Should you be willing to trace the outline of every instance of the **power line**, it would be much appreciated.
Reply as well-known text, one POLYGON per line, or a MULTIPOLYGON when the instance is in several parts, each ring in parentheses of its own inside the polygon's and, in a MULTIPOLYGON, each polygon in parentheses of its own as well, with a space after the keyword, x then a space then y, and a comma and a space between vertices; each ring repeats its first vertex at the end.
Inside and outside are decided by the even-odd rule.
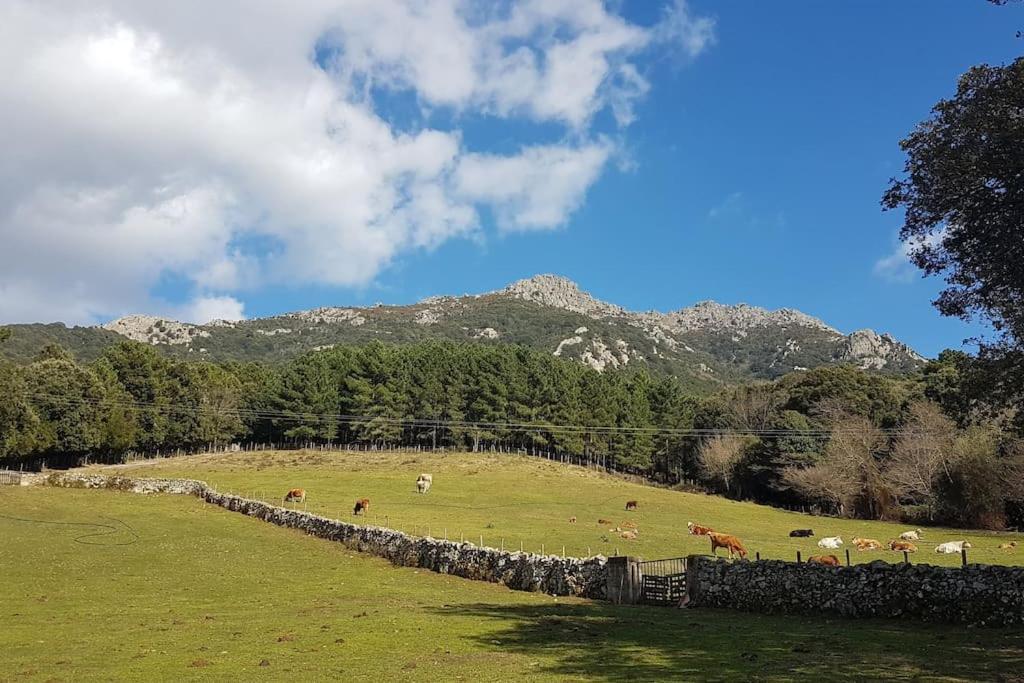
MULTIPOLYGON (((859 435, 867 432, 862 429, 831 429, 821 428, 805 430, 764 428, 678 428, 653 426, 587 425, 541 422, 531 422, 460 420, 423 417, 397 417, 385 415, 359 415, 336 413, 321 413, 199 405, 167 404, 147 401, 77 397, 38 392, 27 395, 38 399, 93 408, 116 407, 168 416, 178 414, 292 422, 303 424, 327 424, 362 427, 373 425, 432 429, 527 432, 531 431, 570 434, 595 434, 599 435, 636 434, 702 437, 726 436, 731 437, 788 437, 827 438, 839 435, 859 435)), ((874 432, 889 436, 906 435, 926 435, 932 432, 910 428, 879 428, 874 432)))

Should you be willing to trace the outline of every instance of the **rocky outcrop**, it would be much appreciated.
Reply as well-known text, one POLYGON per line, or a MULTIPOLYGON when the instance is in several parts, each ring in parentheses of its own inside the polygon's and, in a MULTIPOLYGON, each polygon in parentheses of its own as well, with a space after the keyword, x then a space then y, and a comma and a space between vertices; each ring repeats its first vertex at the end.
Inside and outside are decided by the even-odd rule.
POLYGON ((779 561, 733 562, 692 555, 687 561, 687 604, 691 607, 729 608, 771 614, 833 615, 849 618, 908 618, 989 626, 1024 624, 1024 567, 977 565, 955 568, 928 565, 892 564, 880 561, 847 567, 828 567, 779 561))
POLYGON ((152 316, 142 315, 129 315, 107 323, 102 328, 115 332, 135 341, 154 345, 161 344, 175 345, 192 343, 197 338, 209 337, 210 333, 198 326, 152 316))
POLYGON ((299 530, 316 537, 340 543, 353 550, 386 558, 395 565, 420 568, 470 579, 502 584, 516 590, 600 599, 606 596, 606 558, 600 556, 584 559, 508 551, 427 537, 415 537, 392 529, 347 523, 303 511, 284 508, 273 504, 217 492, 202 481, 182 479, 146 479, 74 473, 60 473, 47 476, 44 480, 48 485, 72 488, 108 489, 144 494, 162 493, 192 495, 199 497, 208 503, 280 526, 299 530))
POLYGON ((854 332, 845 338, 835 354, 835 359, 839 361, 856 363, 861 369, 882 369, 893 363, 902 363, 908 358, 918 361, 925 359, 908 346, 898 341, 888 334, 879 335, 870 329, 865 329, 854 332))
POLYGON ((576 283, 564 277, 547 274, 517 281, 496 293, 534 302, 544 305, 570 311, 597 318, 618 315, 623 315, 628 312, 621 307, 596 299, 580 289, 576 283))
POLYGON ((799 327, 814 329, 841 336, 837 330, 818 319, 793 309, 785 308, 772 311, 744 304, 725 305, 710 301, 702 301, 691 307, 681 309, 660 316, 660 324, 670 332, 682 333, 695 331, 729 333, 742 333, 752 328, 773 326, 786 328, 799 327))
POLYGON ((497 339, 501 336, 494 328, 486 327, 486 328, 475 330, 472 336, 475 339, 490 339, 492 340, 497 339))
POLYGON ((366 318, 358 311, 350 308, 328 307, 322 307, 305 311, 293 312, 282 317, 294 318, 317 324, 325 324, 348 323, 354 326, 360 326, 366 323, 366 318))

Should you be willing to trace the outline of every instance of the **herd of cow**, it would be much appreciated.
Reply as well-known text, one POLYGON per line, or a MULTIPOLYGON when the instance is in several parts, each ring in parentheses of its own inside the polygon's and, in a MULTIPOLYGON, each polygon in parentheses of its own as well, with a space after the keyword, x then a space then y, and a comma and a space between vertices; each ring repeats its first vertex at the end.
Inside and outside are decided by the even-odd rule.
MULTIPOLYGON (((885 545, 874 539, 856 537, 851 541, 858 551, 870 551, 888 549, 892 551, 912 553, 919 549, 914 541, 920 541, 925 533, 921 528, 901 533, 898 538, 885 545)), ((742 558, 746 558, 747 552, 739 539, 733 535, 718 533, 709 527, 688 521, 689 534, 709 537, 713 554, 717 554, 717 548, 728 549, 730 558, 737 554, 742 558)), ((973 547, 968 540, 942 542, 935 547, 935 552, 941 554, 956 554, 973 547)), ((839 558, 833 554, 812 556, 807 559, 807 563, 835 566, 840 566, 839 558)), ((821 549, 839 549, 844 543, 841 536, 833 536, 820 539, 817 544, 821 549)), ((815 536, 812 529, 795 529, 788 534, 792 538, 807 538, 815 536)), ((1000 550, 1014 550, 1018 545, 1016 541, 1010 541, 998 545, 1000 550)))
MULTIPOLYGON (((909 553, 917 552, 918 548, 915 542, 920 541, 925 533, 921 528, 900 533, 898 538, 883 545, 879 540, 857 537, 850 542, 860 551, 888 550, 909 553)), ((730 559, 737 555, 741 558, 747 558, 748 552, 737 536, 716 532, 710 527, 688 521, 687 526, 689 534, 697 536, 706 536, 710 539, 712 553, 716 555, 719 548, 728 550, 730 559)), ((956 554, 973 547, 968 540, 940 542, 935 548, 935 552, 941 554, 956 554)), ((639 530, 635 522, 625 521, 618 526, 609 530, 627 540, 638 540, 639 530)), ((840 566, 839 558, 833 554, 808 556, 807 563, 833 566, 840 566)), ((823 549, 838 549, 845 543, 840 535, 821 538, 816 544, 823 549)), ((431 473, 421 473, 416 480, 416 491, 422 494, 429 492, 433 481, 431 473)), ((307 497, 305 489, 295 488, 289 490, 284 497, 284 502, 303 503, 307 497)), ((361 498, 355 501, 353 515, 365 514, 369 510, 370 502, 369 498, 361 498)), ((795 529, 788 534, 792 538, 809 538, 814 536, 813 529, 795 529)), ((998 545, 1000 550, 1014 550, 1018 545, 1015 540, 998 545)), ((639 505, 637 500, 629 500, 625 506, 626 511, 636 511, 639 505)), ((598 525, 612 525, 611 520, 598 518, 598 525)), ((574 515, 568 519, 570 523, 577 523, 574 515)))
MULTIPOLYGON (((305 502, 306 496, 306 490, 302 488, 293 488, 286 493, 283 499, 284 502, 301 503, 305 502)), ((432 475, 428 473, 421 473, 416 481, 416 488, 419 493, 423 494, 428 493, 432 485, 432 475)), ((369 508, 371 501, 367 498, 360 498, 355 501, 353 511, 353 515, 365 515, 369 508)))

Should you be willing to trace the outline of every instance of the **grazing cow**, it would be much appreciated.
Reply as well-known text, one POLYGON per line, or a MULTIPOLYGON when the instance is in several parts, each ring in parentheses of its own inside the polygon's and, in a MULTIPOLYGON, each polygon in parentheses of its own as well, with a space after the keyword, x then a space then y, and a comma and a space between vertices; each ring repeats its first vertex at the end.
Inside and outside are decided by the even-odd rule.
POLYGON ((889 544, 890 550, 901 552, 913 553, 917 551, 917 546, 912 542, 901 540, 892 540, 889 544))
POLYGON ((428 493, 432 485, 432 474, 420 474, 416 482, 418 492, 422 494, 428 493))
POLYGON ((899 535, 900 540, 909 541, 919 541, 923 537, 924 533, 922 529, 917 529, 903 532, 899 535))
POLYGON ((733 558, 734 553, 739 554, 741 558, 746 558, 747 552, 745 548, 737 537, 722 533, 710 532, 708 536, 711 542, 711 548, 714 555, 717 555, 717 548, 723 548, 728 549, 730 558, 733 558))
POLYGON ((973 546, 967 541, 951 541, 940 544, 935 548, 935 552, 941 554, 952 554, 959 553, 964 549, 968 549, 973 546))
POLYGON ((634 500, 626 501, 625 508, 626 511, 636 510, 638 507, 638 501, 634 500))
POLYGON ((881 543, 875 539, 855 538, 851 542, 857 547, 858 551, 873 550, 881 550, 883 547, 881 543))
POLYGON ((626 530, 621 532, 620 536, 624 539, 629 540, 637 540, 639 533, 637 530, 626 530))
POLYGON ((807 564, 816 564, 837 567, 841 566, 840 562, 837 556, 832 554, 828 555, 811 556, 807 558, 807 564))
POLYGON ((843 541, 841 537, 826 537, 817 542, 818 547, 825 549, 838 549, 843 545, 843 541))
POLYGON ((814 533, 812 529, 798 529, 790 531, 789 535, 792 538, 800 538, 813 537, 814 533))
POLYGON ((603 526, 612 524, 613 522, 610 520, 599 518, 597 522, 598 524, 603 526))
POLYGON ((714 531, 712 528, 690 522, 687 525, 689 534, 697 536, 706 536, 714 531))
POLYGON ((304 489, 300 488, 293 488, 295 489, 290 489, 284 497, 284 502, 305 502, 306 493, 304 489))
POLYGON ((365 514, 368 509, 370 505, 370 500, 366 498, 356 500, 354 507, 354 515, 365 514))
POLYGON ((577 517, 575 516, 573 516, 568 519, 569 523, 574 524, 577 522, 577 517))
POLYGON ((1001 550, 1011 550, 1016 548, 1018 544, 1016 541, 1012 541, 1003 543, 997 547, 1001 550))

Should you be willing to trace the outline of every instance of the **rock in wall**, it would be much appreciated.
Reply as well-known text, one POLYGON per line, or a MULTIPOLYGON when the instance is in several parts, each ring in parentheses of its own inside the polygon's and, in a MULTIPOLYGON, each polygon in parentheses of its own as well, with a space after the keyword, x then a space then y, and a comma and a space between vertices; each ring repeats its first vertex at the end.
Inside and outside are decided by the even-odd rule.
POLYGON ((75 488, 103 488, 144 494, 159 493, 194 495, 209 503, 281 526, 300 530, 317 537, 341 543, 350 549, 382 557, 399 566, 418 567, 465 578, 502 584, 512 589, 605 600, 606 590, 606 559, 601 556, 585 559, 505 551, 456 542, 408 535, 392 529, 347 523, 303 511, 288 509, 272 504, 217 492, 201 481, 182 479, 140 479, 71 473, 49 475, 45 481, 48 485, 75 488))
POLYGON ((881 561, 847 567, 829 567, 779 561, 733 562, 692 555, 687 561, 687 584, 688 606, 732 608, 751 612, 797 614, 829 614, 852 618, 909 618, 993 626, 998 625, 1024 624, 1024 567, 1008 567, 989 565, 969 565, 960 569, 922 564, 891 564, 881 561))

